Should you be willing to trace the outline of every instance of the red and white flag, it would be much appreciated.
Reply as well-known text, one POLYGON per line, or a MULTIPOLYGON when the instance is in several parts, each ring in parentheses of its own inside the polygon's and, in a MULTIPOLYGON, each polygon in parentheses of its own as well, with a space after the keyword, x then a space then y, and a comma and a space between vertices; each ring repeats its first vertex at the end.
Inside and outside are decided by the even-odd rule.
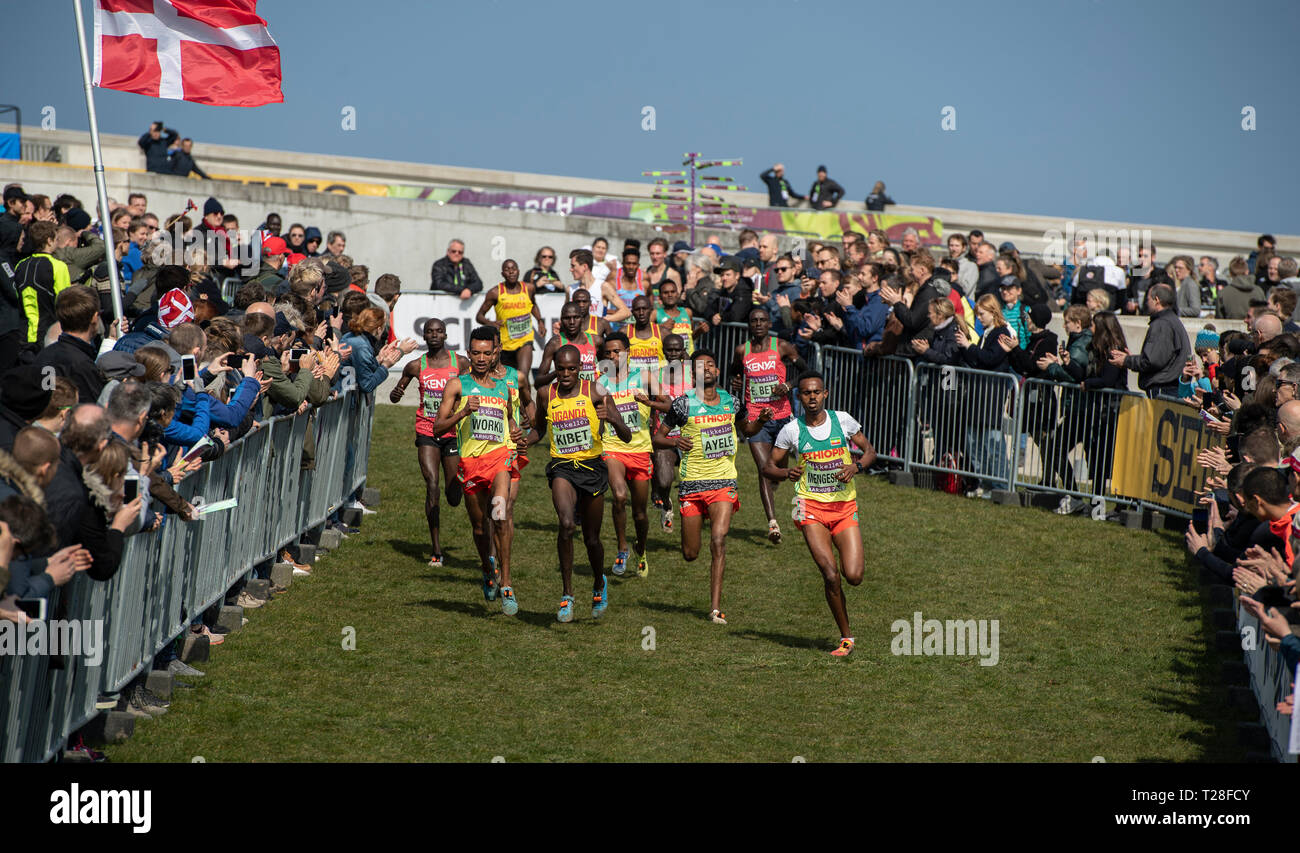
POLYGON ((225 106, 255 106, 282 101, 279 50, 267 29, 266 21, 256 15, 257 0, 95 0, 94 85, 149 96, 225 106))

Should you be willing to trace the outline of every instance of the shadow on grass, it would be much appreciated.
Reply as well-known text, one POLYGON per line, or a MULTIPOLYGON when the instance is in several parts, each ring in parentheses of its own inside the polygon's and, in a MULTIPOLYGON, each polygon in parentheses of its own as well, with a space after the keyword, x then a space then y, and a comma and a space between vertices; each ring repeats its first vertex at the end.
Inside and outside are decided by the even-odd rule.
MULTIPOLYGON (((414 542, 389 538, 387 542, 388 546, 401 555, 422 562, 427 562, 432 552, 431 543, 426 541, 414 542)), ((443 547, 444 560, 456 554, 458 548, 450 547, 444 542, 443 547)))
POLYGON ((831 651, 835 646, 824 640, 805 637, 797 637, 781 633, 750 630, 733 631, 732 636, 744 639, 759 640, 795 649, 818 650, 831 651))
POLYGON ((1179 645, 1167 663, 1168 673, 1180 679, 1193 681, 1197 688, 1190 697, 1162 687, 1156 687, 1148 693, 1148 701, 1164 711, 1184 715, 1203 724, 1200 730, 1183 732, 1180 738, 1199 747, 1203 761, 1241 761, 1244 757, 1242 747, 1237 743, 1237 722, 1256 720, 1258 715, 1234 709, 1228 702, 1227 687, 1222 678, 1223 663, 1241 658, 1220 653, 1216 647, 1213 614, 1215 607, 1210 600, 1208 590, 1199 583, 1199 564, 1184 557, 1165 559, 1161 573, 1180 595, 1180 604, 1200 610, 1200 624, 1183 644, 1179 645))
POLYGON ((534 628, 549 628, 555 621, 555 613, 537 612, 529 611, 521 608, 513 618, 501 613, 499 600, 492 602, 471 602, 440 599, 426 599, 426 600, 408 602, 408 606, 422 606, 434 608, 449 613, 473 617, 477 619, 497 617, 507 619, 515 619, 534 628))

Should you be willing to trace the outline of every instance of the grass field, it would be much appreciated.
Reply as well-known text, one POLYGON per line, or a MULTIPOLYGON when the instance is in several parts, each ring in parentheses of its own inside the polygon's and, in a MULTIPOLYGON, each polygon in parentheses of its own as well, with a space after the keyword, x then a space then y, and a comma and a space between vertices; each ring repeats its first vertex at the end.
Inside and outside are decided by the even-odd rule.
MULTIPOLYGON (((867 559, 865 581, 847 593, 858 650, 845 661, 828 656, 838 635, 824 601, 821 582, 792 523, 782 546, 769 545, 749 456, 741 460, 742 509, 730 536, 724 604, 731 625, 706 622, 708 560, 685 564, 672 540, 652 523, 649 578, 613 579, 610 610, 598 623, 590 620, 589 576, 579 541, 578 620, 565 626, 554 621, 560 589, 555 552, 554 516, 541 464, 528 467, 516 512, 515 585, 522 610, 512 619, 483 601, 464 509, 442 510, 447 567, 431 570, 409 408, 380 406, 375 426, 369 484, 382 490, 381 510, 308 578, 250 616, 250 623, 212 653, 193 689, 176 691, 169 715, 139 722, 130 742, 107 750, 114 761, 491 761, 792 761, 1017 761, 1106 762, 1228 760, 1240 758, 1210 638, 1208 615, 1177 537, 1015 508, 857 479, 867 559), (890 624, 919 610, 928 618, 1000 620, 1000 661, 983 667, 976 657, 892 656, 890 624), (347 626, 355 628, 356 650, 341 648, 347 626), (643 648, 647 627, 654 631, 654 650, 643 648)), ((793 490, 785 484, 777 498, 787 505, 793 490)))

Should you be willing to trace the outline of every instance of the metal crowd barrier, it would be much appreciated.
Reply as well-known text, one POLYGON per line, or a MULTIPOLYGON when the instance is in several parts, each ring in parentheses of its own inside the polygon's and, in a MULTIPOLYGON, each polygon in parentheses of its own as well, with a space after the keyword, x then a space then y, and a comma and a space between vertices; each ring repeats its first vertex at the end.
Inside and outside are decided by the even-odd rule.
POLYGON ((864 358, 860 350, 831 346, 820 349, 821 370, 829 390, 828 407, 847 412, 862 424, 864 435, 882 458, 904 463, 911 457, 912 422, 915 403, 915 368, 910 360, 896 356, 864 358))
POLYGON ((218 602, 243 575, 322 522, 365 482, 373 411, 372 397, 353 390, 305 415, 275 417, 230 446, 222 456, 179 484, 178 491, 196 507, 235 497, 239 504, 187 523, 169 515, 160 531, 128 537, 118 572, 108 582, 96 582, 80 574, 49 598, 48 618, 102 626, 102 660, 92 667, 85 655, 0 655, 0 761, 48 761, 71 734, 94 718, 97 695, 118 692, 151 665, 155 656, 205 610, 218 602), (302 471, 304 442, 310 429, 316 431, 315 469, 302 471))
POLYGON ((1012 490, 1020 451, 1016 416, 1019 404, 1019 384, 1015 375, 954 366, 921 363, 916 366, 913 390, 914 416, 910 427, 913 431, 907 468, 977 477, 986 489, 999 485, 1012 490))
POLYGON ((696 339, 695 348, 707 350, 715 355, 719 372, 719 386, 725 389, 729 387, 729 378, 731 365, 736 347, 744 344, 748 337, 748 325, 740 323, 722 323, 696 339))
POLYGON ((1029 378, 1022 384, 1020 396, 1021 409, 1016 418, 1023 445, 1019 468, 1015 473, 1015 483, 1035 491, 1061 495, 1063 511, 1071 509, 1071 499, 1080 499, 1097 506, 1097 500, 1135 506, 1140 502, 1134 499, 1116 495, 1110 485, 1116 433, 1121 402, 1125 396, 1144 397, 1140 393, 1113 389, 1084 390, 1077 385, 1029 378))
POLYGON ((1250 676, 1251 687, 1260 709, 1262 723, 1268 735, 1270 750, 1275 760, 1284 763, 1297 763, 1298 755, 1289 751, 1291 716, 1281 714, 1276 707, 1278 702, 1294 691, 1293 674, 1284 663, 1282 655, 1269 647, 1265 639, 1266 634, 1256 618, 1240 606, 1240 602, 1233 602, 1237 610, 1239 637, 1248 629, 1256 639, 1255 648, 1243 650, 1243 654, 1250 676))

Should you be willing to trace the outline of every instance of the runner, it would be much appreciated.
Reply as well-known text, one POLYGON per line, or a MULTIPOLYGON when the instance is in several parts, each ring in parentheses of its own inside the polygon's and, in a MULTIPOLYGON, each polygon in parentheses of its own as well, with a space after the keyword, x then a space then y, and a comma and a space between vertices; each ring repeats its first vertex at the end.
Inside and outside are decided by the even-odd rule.
POLYGON ((589 291, 579 288, 570 295, 569 301, 579 305, 587 317, 585 330, 591 333, 603 336, 609 334, 613 329, 611 323, 603 317, 599 317, 591 312, 591 295, 589 291))
MULTIPOLYGON (((607 428, 604 438, 604 458, 607 464, 611 496, 611 517, 616 531, 618 552, 610 572, 621 577, 626 571, 629 555, 626 533, 626 509, 630 494, 635 532, 634 552, 637 576, 648 577, 647 541, 648 537, 648 502, 653 469, 650 424, 651 411, 667 412, 671 406, 670 398, 648 395, 650 380, 659 372, 639 369, 629 364, 628 338, 620 332, 613 332, 605 340, 601 355, 602 363, 613 362, 612 375, 602 375, 601 384, 609 392, 618 413, 632 434, 631 441, 622 441, 607 428)), ((637 305, 645 298, 638 296, 637 305)))
POLYGON ((673 400, 670 410, 663 419, 652 442, 656 448, 678 448, 683 454, 680 470, 679 498, 681 503, 681 551, 686 562, 694 561, 699 555, 703 522, 706 513, 710 523, 710 621, 717 624, 728 624, 720 608, 725 559, 725 543, 733 514, 740 509, 737 486, 735 460, 738 424, 746 436, 756 435, 772 419, 773 410, 763 406, 754 422, 746 418, 747 407, 739 405, 735 397, 717 388, 718 372, 715 355, 705 350, 697 350, 692 359, 695 389, 673 400), (667 435, 676 426, 682 433, 674 440, 667 435))
POLYGON ((668 327, 671 332, 682 336, 687 356, 694 352, 694 334, 703 334, 709 330, 709 324, 703 320, 695 320, 689 307, 680 304, 682 289, 675 280, 666 280, 659 287, 659 296, 660 304, 655 313, 655 323, 668 327))
POLYGON ((465 502, 481 564, 483 593, 487 601, 493 601, 500 590, 503 613, 513 615, 519 611, 510 576, 510 554, 513 537, 513 520, 507 509, 509 494, 511 451, 506 438, 521 442, 524 435, 513 418, 509 389, 504 379, 494 379, 489 375, 498 345, 497 329, 484 325, 473 330, 470 341, 470 372, 448 379, 433 429, 435 436, 455 427, 460 458, 458 476, 464 488, 465 502), (494 519, 489 530, 489 518, 494 519))
POLYGON ((603 317, 611 323, 627 319, 630 315, 630 310, 608 278, 597 279, 592 275, 594 260, 590 251, 581 249, 570 252, 570 270, 575 282, 569 286, 569 299, 573 300, 577 292, 585 290, 590 298, 589 311, 597 317, 603 317))
POLYGON ((632 300, 633 323, 626 330, 629 342, 628 363, 631 369, 645 371, 647 376, 656 375, 665 362, 662 345, 663 329, 652 320, 653 314, 650 298, 642 293, 632 300))
POLYGON ((733 393, 740 394, 743 386, 743 397, 749 418, 754 418, 761 407, 771 407, 774 415, 761 432, 748 442, 759 478, 760 497, 769 525, 769 541, 780 545, 782 535, 775 511, 776 484, 763 476, 763 469, 769 459, 776 436, 792 416, 786 361, 794 366, 796 376, 805 369, 805 364, 791 343, 769 336, 771 321, 766 308, 754 307, 748 315, 749 341, 736 347, 731 364, 733 393))
MULTIPOLYGON (((685 342, 680 334, 667 334, 663 339, 663 347, 666 363, 659 373, 658 381, 651 390, 671 401, 685 394, 688 389, 689 362, 685 361, 686 355, 685 342)), ((676 446, 669 448, 654 448, 652 492, 654 504, 661 512, 661 529, 668 533, 673 533, 673 513, 670 494, 681 458, 676 446)), ((652 430, 657 430, 663 416, 656 410, 652 416, 652 430)), ((680 428, 673 428, 667 433, 668 437, 675 439, 680 433, 680 428)))
POLYGON ((439 467, 443 469, 447 501, 452 508, 458 506, 463 494, 457 474, 458 437, 453 429, 435 435, 433 428, 447 382, 469 368, 466 359, 445 348, 446 328, 442 319, 430 318, 424 324, 423 335, 429 351, 419 359, 408 362, 390 396, 390 402, 399 403, 411 379, 416 379, 420 395, 420 402, 416 412, 416 433, 415 444, 421 472, 426 484, 425 512, 432 545, 432 557, 429 562, 430 567, 439 568, 443 565, 443 554, 440 541, 439 467))
POLYGON ((850 585, 858 586, 863 578, 863 545, 858 522, 858 509, 853 476, 873 463, 877 453, 863 435, 860 424, 846 412, 826 410, 828 391, 822 374, 810 371, 798 377, 797 391, 804 413, 782 427, 763 473, 773 481, 796 480, 796 506, 793 517, 800 526, 813 559, 823 575, 826 599, 841 635, 840 645, 830 654, 843 658, 853 651, 855 641, 849 627, 844 591, 840 579, 841 572, 850 585), (851 456, 850 443, 863 453, 856 463, 851 456), (796 455, 799 464, 787 467, 787 458, 796 455), (840 567, 836 563, 835 549, 839 551, 840 567))
POLYGON ((603 343, 603 336, 584 329, 587 314, 578 301, 574 300, 565 304, 561 310, 560 331, 546 344, 542 355, 536 382, 539 389, 548 385, 555 380, 554 357, 560 348, 567 345, 577 348, 581 357, 580 380, 595 381, 598 349, 603 343))
POLYGON ((477 313, 476 322, 482 325, 494 326, 499 329, 503 362, 523 375, 525 384, 531 372, 535 329, 543 329, 543 319, 536 301, 536 293, 534 285, 519 283, 519 266, 513 259, 507 259, 502 265, 503 282, 486 294, 477 313), (488 321, 487 316, 489 309, 495 309, 496 321, 488 321))
POLYGON ((559 523, 557 546, 563 585, 563 596, 557 616, 559 622, 572 622, 575 601, 572 588, 573 538, 579 515, 593 578, 592 617, 599 618, 610 603, 600 531, 603 518, 603 495, 608 487, 608 468, 601 457, 603 450, 601 421, 610 426, 620 439, 630 442, 632 435, 621 417, 605 406, 610 396, 598 384, 579 379, 581 360, 577 347, 565 345, 555 355, 557 377, 554 384, 540 388, 533 428, 526 441, 526 446, 539 443, 549 429, 550 435, 550 459, 546 470, 559 523))
MULTIPOLYGON (((622 256, 622 268, 618 274, 613 280, 616 291, 625 304, 631 305, 637 297, 647 295, 647 288, 643 278, 643 271, 640 266, 640 253, 638 248, 629 247, 624 249, 622 256)), ((613 324, 613 331, 622 331, 626 323, 618 322, 613 324)))
MULTIPOLYGON (((498 344, 497 353, 490 376, 494 379, 504 379, 510 392, 511 410, 515 423, 521 425, 531 423, 534 413, 532 394, 527 382, 520 382, 521 374, 519 370, 501 361, 502 347, 498 344)), ((510 484, 507 505, 507 511, 513 519, 513 509, 520 486, 522 469, 527 466, 529 460, 525 453, 521 453, 512 437, 507 435, 507 445, 511 448, 510 475, 510 484)))
POLYGON ((661 287, 664 282, 670 280, 675 281, 680 289, 682 283, 679 275, 675 269, 667 263, 669 245, 666 239, 659 237, 651 240, 648 246, 648 252, 651 262, 645 272, 645 281, 648 289, 654 287, 661 287))

